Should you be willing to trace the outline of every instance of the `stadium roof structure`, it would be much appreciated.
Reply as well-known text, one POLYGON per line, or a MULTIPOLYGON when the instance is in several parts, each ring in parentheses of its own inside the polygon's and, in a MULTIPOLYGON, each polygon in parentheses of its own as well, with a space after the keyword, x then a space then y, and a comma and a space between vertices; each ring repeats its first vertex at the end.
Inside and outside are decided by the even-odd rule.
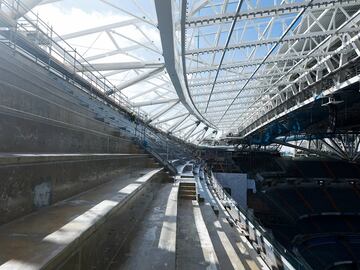
MULTIPOLYGON (((77 1, 65 0, 23 0, 24 4, 45 21, 62 37, 56 41, 61 45, 67 43, 87 61, 83 63, 84 71, 96 71, 115 86, 107 95, 112 98, 123 100, 149 123, 184 140, 199 144, 206 138, 223 135, 232 132, 245 136, 260 127, 308 103, 310 98, 321 95, 318 89, 294 104, 290 100, 304 89, 313 85, 327 75, 347 64, 350 51, 354 51, 357 58, 360 54, 360 44, 359 40, 360 2, 356 0, 196 0, 121 0, 81 0, 77 1), (273 110, 280 105, 289 103, 280 113, 273 110)), ((19 10, 15 17, 20 18, 26 11, 19 10)))

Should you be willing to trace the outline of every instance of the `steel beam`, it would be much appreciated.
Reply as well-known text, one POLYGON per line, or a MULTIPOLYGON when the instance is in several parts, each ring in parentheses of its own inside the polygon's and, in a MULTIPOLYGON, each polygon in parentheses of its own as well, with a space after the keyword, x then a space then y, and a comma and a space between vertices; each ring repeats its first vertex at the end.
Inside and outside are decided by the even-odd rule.
POLYGON ((180 132, 189 128, 195 125, 197 125, 198 122, 192 122, 191 124, 187 125, 175 130, 176 131, 171 132, 174 134, 180 132))
POLYGON ((339 35, 343 33, 356 33, 360 31, 359 27, 354 28, 347 28, 340 31, 336 29, 332 30, 314 32, 310 32, 303 34, 296 34, 285 37, 280 40, 279 37, 259 40, 253 41, 248 41, 236 42, 236 44, 232 44, 225 48, 222 46, 208 47, 204 48, 192 49, 186 51, 186 55, 194 55, 210 53, 222 52, 225 50, 231 50, 263 46, 286 43, 304 40, 311 39, 325 38, 327 36, 336 34, 339 35))
POLYGON ((195 142, 199 140, 200 140, 200 138, 204 136, 206 133, 208 129, 208 127, 206 127, 202 130, 201 131, 197 136, 195 135, 196 136, 192 135, 191 138, 193 138, 189 141, 194 142, 195 142))
POLYGON ((120 11, 125 14, 132 17, 132 18, 136 18, 138 20, 142 22, 151 25, 149 26, 157 27, 157 25, 153 22, 149 20, 145 17, 143 16, 139 16, 130 12, 127 10, 123 8, 119 5, 117 5, 107 0, 98 0, 119 11, 120 11))
MULTIPOLYGON (((136 45, 132 45, 127 47, 121 48, 111 51, 95 55, 91 56, 85 58, 86 61, 93 61, 108 57, 120 54, 123 54, 131 56, 131 55, 128 54, 128 52, 139 49, 139 48, 143 48, 144 46, 137 44, 136 45)), ((146 43, 144 43, 145 46, 149 45, 146 43)))
MULTIPOLYGON (((179 101, 178 101, 174 102, 174 103, 167 106, 160 111, 156 114, 153 116, 151 116, 149 121, 147 122, 150 123, 154 121, 158 118, 165 114, 173 108, 178 104, 179 104, 179 101)), ((156 124, 158 124, 157 122, 156 124)))
POLYGON ((188 137, 191 138, 195 137, 201 133, 202 132, 204 132, 206 127, 203 129, 201 129, 196 132, 192 134, 190 134, 192 135, 188 137))
MULTIPOLYGON (((310 51, 305 51, 297 53, 283 55, 279 55, 271 57, 266 61, 266 64, 279 64, 291 61, 295 61, 303 59, 315 59, 319 57, 323 57, 332 54, 332 52, 323 52, 315 53, 310 56, 306 54, 310 51)), ((229 70, 238 69, 244 67, 256 66, 260 64, 263 59, 253 59, 249 60, 224 64, 222 65, 221 70, 229 70)), ((187 70, 187 74, 205 73, 206 72, 216 71, 218 65, 205 65, 207 66, 202 66, 194 68, 187 70)))
POLYGON ((334 158, 334 156, 329 154, 329 153, 317 150, 315 150, 299 146, 295 145, 285 142, 284 142, 280 140, 273 140, 273 144, 274 143, 288 147, 296 149, 315 154, 321 156, 329 158, 334 158))
MULTIPOLYGON (((333 54, 323 58, 315 65, 310 68, 285 88, 271 98, 264 104, 265 108, 268 107, 267 111, 271 110, 274 106, 268 106, 273 102, 276 104, 276 99, 285 91, 290 87, 297 83, 301 80, 309 73, 315 71, 322 70, 327 67, 325 67, 325 62, 332 58, 332 57, 336 55, 341 54, 342 50, 350 46, 360 38, 360 33, 342 43, 342 45, 332 52, 333 54)), ((272 117, 266 116, 267 120, 256 126, 250 129, 251 124, 248 124, 249 121, 255 122, 254 117, 260 118, 253 113, 253 114, 246 116, 247 121, 242 128, 241 133, 246 135, 250 133, 271 121, 272 121, 284 114, 282 113, 274 117, 273 115, 272 117)), ((360 11, 358 11, 350 17, 348 20, 341 25, 338 29, 342 29, 355 20, 359 21, 360 11)), ((313 50, 308 53, 310 55, 316 51, 326 48, 327 43, 331 39, 331 35, 328 38, 324 40, 316 46, 313 50)), ((298 108, 311 101, 307 99, 286 110, 286 113, 288 113, 296 108, 298 108)), ((337 88, 345 83, 342 83, 333 88, 322 92, 323 94, 335 91, 334 89, 339 89, 337 88)), ((300 61, 290 69, 289 72, 293 69, 304 61, 300 61)), ((274 83, 274 85, 285 79, 282 77, 274 83)), ((359 76, 355 76, 355 78, 349 79, 348 82, 355 80, 359 76)), ((318 81, 322 80, 322 75, 316 78, 318 81)), ((248 108, 254 105, 257 101, 253 102, 248 108)), ((245 115, 240 115, 239 118, 244 116, 245 115)), ((266 91, 270 90, 270 88, 267 90, 266 91)), ((280 103, 284 103, 283 101, 280 103)), ((266 111, 264 115, 266 115, 266 111)), ((346 63, 343 64, 346 65, 346 63)))
POLYGON ((163 71, 164 70, 164 66, 162 66, 162 67, 142 73, 136 77, 131 79, 130 80, 116 86, 116 90, 119 91, 120 91, 141 81, 143 81, 150 78, 163 71))
MULTIPOLYGON (((216 24, 220 24, 229 23, 233 20, 235 16, 241 20, 247 20, 265 18, 274 17, 298 13, 300 10, 306 6, 306 2, 301 2, 297 3, 287 3, 279 5, 274 6, 255 9, 249 9, 248 11, 240 12, 237 16, 234 11, 233 13, 222 13, 214 15, 206 16, 190 16, 186 22, 186 27, 199 27, 212 25, 216 24)), ((311 4, 308 8, 312 11, 320 11, 331 8, 340 7, 338 6, 344 7, 358 5, 358 1, 354 0, 346 1, 348 0, 318 0, 311 4)))
POLYGON ((134 108, 135 107, 142 107, 155 105, 167 103, 176 102, 179 100, 176 98, 170 98, 168 99, 151 100, 142 102, 134 103, 132 104, 134 108))
POLYGON ((190 114, 189 113, 182 119, 181 119, 171 127, 168 129, 168 133, 171 133, 178 127, 188 119, 189 116, 190 118, 190 114))
POLYGON ((184 141, 187 141, 193 132, 197 129, 200 124, 200 122, 197 122, 195 126, 189 131, 185 134, 183 138, 184 138, 184 141))
POLYGON ((96 27, 68 34, 61 36, 61 38, 55 38, 55 41, 59 41, 61 39, 66 40, 81 37, 83 36, 92 34, 116 28, 125 27, 139 22, 139 20, 137 19, 128 19, 130 20, 126 20, 119 22, 110 24, 96 27))
POLYGON ((153 92, 154 92, 159 89, 163 89, 169 91, 170 93, 170 90, 163 87, 167 85, 167 83, 162 83, 164 84, 153 86, 155 87, 152 87, 143 91, 138 92, 134 95, 129 97, 130 102, 131 101, 137 98, 153 92))
POLYGON ((157 120, 157 124, 168 122, 174 120, 185 116, 189 114, 187 113, 183 113, 185 114, 177 114, 171 117, 158 121, 157 120))
MULTIPOLYGON (((174 0, 155 0, 155 5, 158 21, 158 27, 160 31, 161 40, 166 68, 176 91, 181 102, 189 112, 201 121, 206 123, 209 126, 213 126, 210 122, 205 119, 197 109, 193 102, 185 83, 184 74, 185 72, 182 59, 185 56, 183 51, 181 56, 178 53, 178 48, 175 47, 176 41, 181 48, 181 41, 184 45, 185 40, 177 40, 175 33, 175 24, 180 22, 175 22, 173 11, 174 0)), ((182 10, 181 18, 185 23, 185 10, 182 10)), ((182 39, 185 37, 184 28, 182 34, 182 39)))
POLYGON ((209 0, 202 0, 195 2, 191 10, 188 15, 188 17, 192 17, 193 15, 204 7, 209 3, 209 0))
POLYGON ((250 77, 245 83, 239 91, 238 93, 230 104, 226 109, 222 115, 221 120, 220 118, 219 123, 225 116, 235 102, 239 95, 241 94, 252 79, 269 57, 275 50, 277 47, 287 35, 291 30, 293 26, 297 23, 305 12, 308 7, 315 1, 313 0, 308 0, 310 1, 306 2, 306 6, 302 9, 300 13, 298 13, 296 17, 295 17, 287 28, 282 34, 278 41, 272 47, 267 53, 262 62, 252 73, 250 77))
MULTIPOLYGON (((219 81, 218 79, 217 84, 224 84, 235 83, 235 82, 251 80, 264 79, 280 76, 287 74, 291 75, 292 74, 300 74, 305 70, 301 69, 297 69, 299 70, 294 70, 290 72, 286 72, 286 71, 279 73, 258 74, 257 76, 252 75, 252 73, 242 73, 240 77, 240 75, 236 76, 222 77, 219 81)), ((203 81, 200 80, 200 78, 194 79, 191 81, 196 81, 196 83, 191 83, 190 82, 189 87, 193 88, 194 87, 201 87, 209 85, 212 85, 212 78, 214 77, 210 77, 203 81)))
POLYGON ((148 62, 140 62, 136 61, 138 62, 131 62, 111 63, 102 63, 88 64, 84 64, 80 67, 84 70, 81 71, 100 71, 119 70, 123 70, 144 69, 149 69, 156 68, 156 69, 164 67, 164 63, 148 62))
POLYGON ((239 13, 243 4, 244 0, 239 0, 238 4, 237 5, 234 18, 230 28, 228 34, 224 47, 222 47, 222 53, 218 67, 216 71, 216 74, 212 84, 212 88, 209 95, 205 110, 205 114, 208 109, 208 106, 212 96, 220 71, 221 67, 225 57, 226 53, 229 48, 229 44, 231 40, 232 35, 237 21, 237 16, 239 13))
POLYGON ((7 0, 7 2, 12 8, 8 8, 7 6, 3 6, 2 11, 7 16, 12 19, 16 20, 24 16, 25 14, 36 6, 40 4, 43 0, 20 0, 22 1, 16 0, 7 0))
MULTIPOLYGON (((213 93, 214 98, 216 96, 218 96, 220 98, 222 98, 224 96, 229 96, 229 94, 235 93, 239 91, 239 86, 226 88, 222 85, 220 86, 223 86, 218 89, 222 91, 213 93)), ((243 96, 244 97, 251 97, 258 96, 257 92, 255 92, 262 89, 266 89, 271 85, 262 85, 264 86, 258 85, 260 86, 249 86, 244 90, 249 91, 253 91, 253 92, 243 96)), ((194 91, 194 89, 192 89, 192 96, 193 96, 196 103, 197 98, 206 96, 210 95, 206 88, 204 92, 202 88, 200 93, 200 91, 194 91)))

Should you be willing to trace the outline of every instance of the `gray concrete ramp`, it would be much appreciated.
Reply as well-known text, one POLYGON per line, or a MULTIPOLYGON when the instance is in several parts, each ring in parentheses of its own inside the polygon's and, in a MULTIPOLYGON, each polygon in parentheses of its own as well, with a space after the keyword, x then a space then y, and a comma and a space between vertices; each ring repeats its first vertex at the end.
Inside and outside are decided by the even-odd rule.
POLYGON ((177 243, 176 256, 176 265, 177 269, 206 269, 209 264, 206 260, 201 245, 200 239, 195 223, 193 201, 188 200, 184 200, 179 204, 178 213, 177 243))
POLYGON ((176 230, 178 185, 169 183, 161 186, 156 196, 147 211, 142 220, 139 224, 131 224, 135 226, 133 238, 120 250, 118 254, 113 260, 110 269, 171 269, 175 269, 176 230))
POLYGON ((209 233, 212 242, 219 261, 220 269, 243 269, 248 270, 257 269, 261 269, 262 265, 257 261, 256 257, 261 258, 252 247, 248 246, 246 238, 241 236, 237 230, 229 224, 223 212, 220 210, 218 218, 209 204, 207 203, 199 206, 209 233))
POLYGON ((226 214, 206 186, 203 190, 205 194, 205 203, 199 203, 195 200, 179 200, 178 213, 177 243, 176 256, 176 269, 183 270, 202 269, 206 270, 221 269, 247 270, 268 269, 268 268, 244 236, 234 227, 229 224, 226 214), (214 209, 214 205, 218 211, 216 215, 214 209))

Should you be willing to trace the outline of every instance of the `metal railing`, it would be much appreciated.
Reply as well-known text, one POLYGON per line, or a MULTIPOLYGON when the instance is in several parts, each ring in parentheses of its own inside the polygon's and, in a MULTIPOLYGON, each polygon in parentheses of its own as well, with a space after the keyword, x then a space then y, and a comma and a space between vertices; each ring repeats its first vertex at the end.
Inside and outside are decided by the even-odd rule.
POLYGON ((6 0, 0 0, 0 42, 4 44, 39 65, 45 68, 50 72, 59 77, 83 91, 91 97, 92 101, 95 99, 99 102, 105 103, 108 107, 114 107, 106 101, 110 98, 116 105, 116 109, 120 108, 130 115, 129 119, 125 118, 123 122, 130 128, 128 135, 172 172, 175 174, 176 170, 170 160, 176 159, 180 156, 188 155, 189 151, 185 143, 181 144, 173 139, 169 139, 166 135, 159 132, 147 125, 147 114, 143 113, 137 108, 132 107, 131 103, 121 92, 117 91, 115 86, 104 76, 100 72, 93 69, 92 65, 67 42, 62 38, 36 14, 23 5, 20 0, 15 0, 10 2, 6 0), (26 15, 17 20, 12 20, 10 14, 18 14, 19 10, 26 11, 26 15), (9 14, 4 14, 5 9, 9 14), (101 98, 97 95, 102 93, 101 98), (31 44, 30 48, 26 45, 31 44))
POLYGON ((250 234, 248 230, 253 230, 253 236, 248 238, 253 242, 257 242, 257 245, 260 249, 265 250, 264 243, 269 243, 266 245, 270 246, 274 254, 274 258, 269 258, 271 256, 266 252, 261 253, 268 264, 272 264, 272 266, 279 267, 285 269, 307 270, 311 270, 311 267, 301 258, 294 255, 290 252, 278 242, 274 238, 272 234, 266 230, 264 228, 260 222, 254 215, 253 213, 244 209, 224 190, 222 186, 215 177, 212 171, 208 179, 214 191, 224 206, 228 209, 228 213, 238 226, 250 234))
POLYGON ((135 129, 135 138, 138 144, 142 146, 145 150, 151 154, 160 162, 170 171, 174 174, 177 174, 177 170, 171 160, 181 159, 185 157, 191 158, 192 153, 191 146, 169 139, 166 135, 156 132, 156 130, 147 127, 143 125, 137 125, 135 129))
POLYGON ((265 125, 282 113, 293 109, 295 105, 298 106, 307 99, 314 97, 314 95, 318 96, 327 90, 328 91, 333 88, 336 88, 338 84, 342 83, 352 78, 360 75, 360 56, 354 54, 353 57, 343 65, 338 67, 334 70, 323 76, 321 79, 310 85, 305 86, 303 89, 294 95, 288 97, 285 102, 280 103, 273 108, 268 111, 239 132, 239 137, 245 137, 256 131, 260 126, 265 125), (342 81, 333 81, 337 77, 342 78, 342 81))
MULTIPOLYGON (((20 0, 16 0, 11 3, 6 0, 0 0, 0 11, 4 8, 12 14, 16 14, 20 10, 27 10, 26 14, 18 20, 12 20, 10 17, 3 21, 4 28, 0 31, 1 42, 22 53, 32 60, 45 67, 51 72, 65 79, 79 88, 90 94, 97 92, 102 94, 113 101, 121 108, 130 113, 134 114, 142 119, 148 119, 146 114, 133 107, 127 97, 117 90, 117 87, 102 74, 94 69, 92 65, 67 42, 59 35, 36 14, 23 5, 20 0), (21 37, 34 46, 34 52, 25 49, 20 46, 21 37), (40 48, 42 54, 47 56, 48 61, 44 62, 36 53, 40 48), (78 83, 79 79, 84 80, 90 87, 86 88, 82 85, 78 83), (54 67, 61 65, 67 72, 66 74, 54 67)), ((5 15, 3 11, 0 15, 0 23, 5 15)))

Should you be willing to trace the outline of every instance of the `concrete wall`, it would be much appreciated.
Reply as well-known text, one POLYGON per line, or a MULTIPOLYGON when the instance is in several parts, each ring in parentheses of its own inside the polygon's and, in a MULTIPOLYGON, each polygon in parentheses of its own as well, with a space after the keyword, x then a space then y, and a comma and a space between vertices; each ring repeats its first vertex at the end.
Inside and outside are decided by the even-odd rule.
POLYGON ((0 108, 0 152, 10 153, 70 153, 141 153, 139 147, 129 140, 92 130, 88 130, 78 127, 35 116, 5 108, 0 108))
POLYGON ((130 141, 122 136, 119 130, 101 121, 95 112, 83 106, 78 98, 81 91, 65 81, 18 54, 14 55, 12 51, 0 43, 0 152, 76 153, 89 153, 93 152, 104 153, 140 153, 139 148, 130 141))
POLYGON ((3 224, 42 208, 75 195, 79 193, 111 180, 126 177, 132 173, 138 173, 139 170, 149 167, 155 167, 154 163, 147 155, 117 156, 106 155, 100 157, 89 155, 83 155, 81 156, 64 156, 60 157, 38 156, 24 158, 19 162, 10 157, 0 157, 0 174, 0 224, 3 224))
POLYGON ((100 269, 107 269, 116 255, 120 251, 129 250, 129 244, 136 233, 133 229, 137 228, 134 223, 140 222, 147 208, 159 189, 162 181, 167 181, 166 174, 159 173, 152 180, 145 184, 144 188, 139 191, 109 218, 91 234, 91 236, 78 242, 75 248, 66 252, 60 257, 56 258, 46 269, 77 270, 100 269))
POLYGON ((34 211, 70 197, 118 177, 122 177, 145 168, 155 166, 153 160, 146 156, 135 156, 130 154, 140 154, 144 152, 130 139, 125 137, 118 128, 112 127, 96 114, 103 107, 90 108, 80 100, 82 96, 88 95, 65 80, 51 73, 45 68, 36 64, 20 54, 13 51, 4 45, 0 44, 0 197, 0 224, 5 223, 34 211), (16 159, 8 155, 16 153, 25 154, 32 153, 32 157, 16 159), (95 156, 91 153, 104 154, 127 154, 124 156, 95 156), (71 153, 85 154, 79 157, 67 155, 71 153))
POLYGON ((223 188, 230 188, 231 190, 231 196, 243 209, 247 209, 247 195, 248 183, 247 174, 235 173, 214 173, 215 178, 219 181, 223 188))

